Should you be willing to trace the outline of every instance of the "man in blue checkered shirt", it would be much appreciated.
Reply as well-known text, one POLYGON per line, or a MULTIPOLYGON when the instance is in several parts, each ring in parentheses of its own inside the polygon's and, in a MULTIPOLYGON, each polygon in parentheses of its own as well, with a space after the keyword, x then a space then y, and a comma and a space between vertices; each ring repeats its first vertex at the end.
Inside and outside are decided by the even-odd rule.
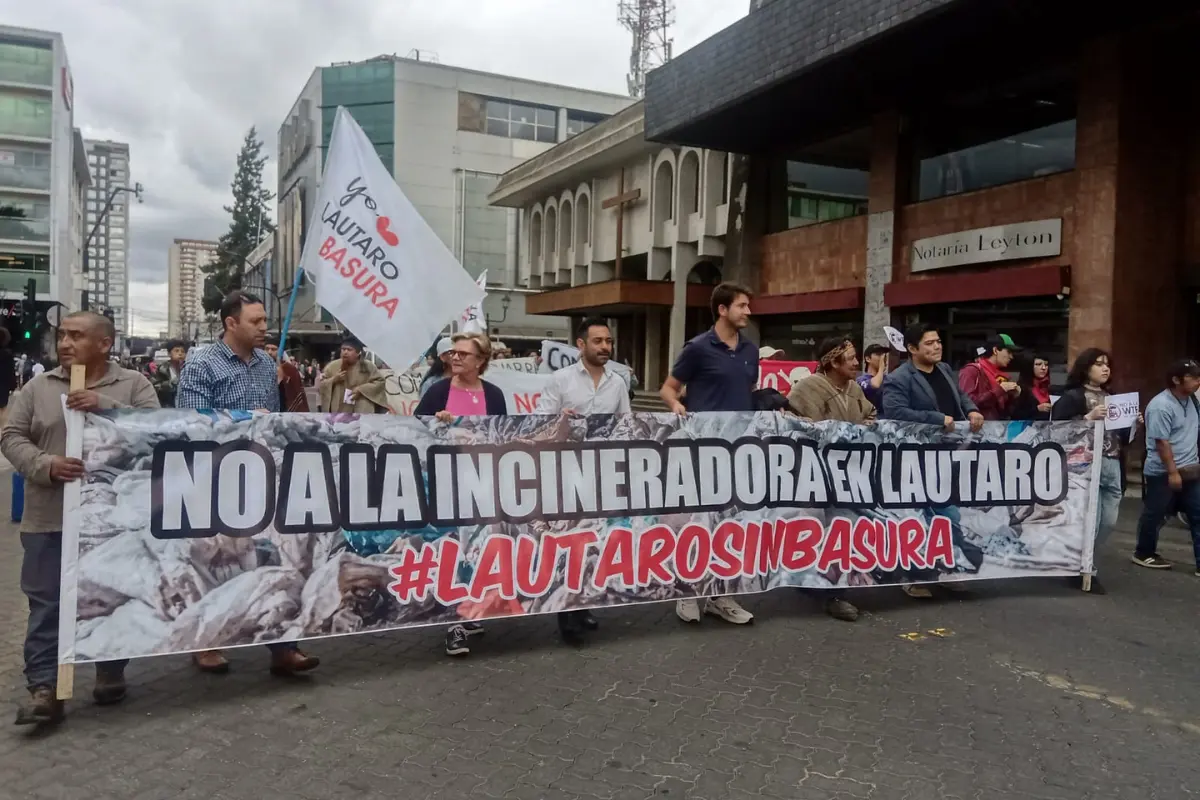
MULTIPOLYGON (((220 339, 187 361, 180 375, 176 403, 179 408, 226 410, 252 410, 279 411, 277 365, 263 350, 267 328, 265 309, 261 300, 250 294, 238 291, 228 294, 219 310, 224 330, 220 339)), ((280 676, 310 671, 319 665, 319 659, 304 653, 293 643, 267 644, 271 652, 271 672, 280 676)), ((202 672, 228 673, 230 663, 218 649, 193 654, 193 661, 202 672)))

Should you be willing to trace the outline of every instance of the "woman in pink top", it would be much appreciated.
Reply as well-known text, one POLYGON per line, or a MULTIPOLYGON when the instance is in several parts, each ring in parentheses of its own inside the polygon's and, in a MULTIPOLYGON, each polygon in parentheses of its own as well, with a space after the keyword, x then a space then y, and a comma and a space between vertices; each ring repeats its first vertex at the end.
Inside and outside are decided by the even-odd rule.
MULTIPOLYGON (((451 350, 447 353, 450 376, 434 383, 420 400, 414 412, 415 416, 434 416, 441 422, 451 422, 457 417, 483 415, 507 415, 507 408, 503 390, 480 377, 487 367, 492 355, 491 344, 486 334, 460 334, 453 337, 451 350)), ((455 607, 464 621, 449 628, 446 635, 446 651, 448 655, 461 656, 469 654, 468 636, 483 633, 483 625, 470 618, 475 615, 484 616, 489 612, 521 613, 522 609, 516 601, 505 601, 496 593, 491 597, 485 597, 478 603, 464 602, 455 607), (515 608, 504 608, 510 602, 515 608)))

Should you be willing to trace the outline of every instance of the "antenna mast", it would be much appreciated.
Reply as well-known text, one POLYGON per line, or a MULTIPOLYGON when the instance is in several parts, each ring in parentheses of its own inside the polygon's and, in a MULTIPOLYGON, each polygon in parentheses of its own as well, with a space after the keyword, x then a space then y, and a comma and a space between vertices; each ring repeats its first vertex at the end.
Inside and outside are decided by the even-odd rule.
POLYGON ((646 74, 651 70, 664 64, 671 59, 673 41, 669 35, 669 29, 674 20, 674 3, 670 0, 619 0, 619 21, 633 36, 630 60, 630 70, 627 76, 628 93, 635 98, 644 96, 646 74))

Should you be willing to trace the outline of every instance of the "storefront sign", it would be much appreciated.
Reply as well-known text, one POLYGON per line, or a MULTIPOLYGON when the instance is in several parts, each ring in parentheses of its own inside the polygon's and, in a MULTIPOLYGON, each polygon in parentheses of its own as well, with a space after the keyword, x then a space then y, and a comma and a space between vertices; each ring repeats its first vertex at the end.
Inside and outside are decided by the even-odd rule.
POLYGON ((1047 219, 1003 226, 989 227, 918 240, 912 244, 911 272, 918 272, 955 266, 997 261, 1056 256, 1061 253, 1062 219, 1047 219))

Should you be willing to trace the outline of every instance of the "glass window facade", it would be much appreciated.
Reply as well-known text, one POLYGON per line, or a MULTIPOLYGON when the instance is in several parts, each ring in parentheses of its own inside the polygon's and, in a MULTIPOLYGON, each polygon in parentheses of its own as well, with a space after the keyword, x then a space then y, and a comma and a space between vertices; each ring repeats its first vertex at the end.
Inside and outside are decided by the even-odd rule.
POLYGON ((11 145, 2 145, 0 149, 0 187, 8 187, 49 191, 51 185, 50 170, 50 153, 48 149, 40 149, 11 145))
POLYGON ((50 204, 48 200, 33 199, 16 195, 0 194, 0 239, 45 242, 49 240, 49 228, 50 204))
POLYGON ((394 64, 389 60, 326 67, 322 71, 322 164, 326 155, 338 106, 344 106, 363 129, 390 173, 394 171, 395 112, 394 100, 395 90, 394 64))
POLYGON ((486 106, 486 134, 554 144, 557 140, 557 119, 558 113, 556 109, 497 100, 488 100, 486 106))
POLYGON ((50 138, 52 130, 52 103, 50 98, 11 91, 0 91, 0 134, 31 137, 50 138))
POLYGON ((787 201, 788 207, 788 227, 793 228, 833 220, 866 214, 869 170, 790 160, 787 165, 788 179, 787 201))
POLYGON ((604 115, 569 110, 567 116, 567 125, 566 134, 567 138, 574 136, 592 127, 600 121, 604 119, 604 115))
POLYGON ((1076 124, 1075 81, 1062 75, 1033 76, 968 95, 944 98, 941 103, 914 114, 913 154, 915 165, 911 199, 919 202, 1071 170, 1075 167, 1076 124))
POLYGON ((53 51, 48 43, 33 43, 10 39, 0 38, 0 81, 45 86, 53 86, 54 70, 53 51))

